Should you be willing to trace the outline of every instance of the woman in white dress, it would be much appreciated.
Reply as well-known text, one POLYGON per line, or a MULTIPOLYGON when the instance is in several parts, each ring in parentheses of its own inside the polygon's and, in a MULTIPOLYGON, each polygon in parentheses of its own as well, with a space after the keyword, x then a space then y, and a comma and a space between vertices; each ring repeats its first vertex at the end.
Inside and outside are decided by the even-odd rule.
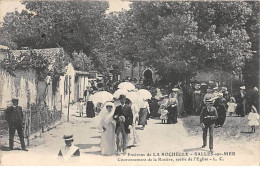
POLYGON ((115 140, 116 139, 115 134, 115 122, 113 119, 114 109, 115 111, 114 104, 111 102, 109 102, 105 104, 100 113, 100 119, 99 128, 101 131, 101 145, 100 143, 101 150, 101 154, 106 155, 114 155, 116 151, 115 140))
POLYGON ((140 109, 138 104, 133 103, 131 106, 133 117, 133 124, 131 130, 130 128, 130 132, 128 140, 128 147, 134 147, 138 142, 138 137, 136 131, 136 129, 135 128, 139 118, 139 113, 140 109))

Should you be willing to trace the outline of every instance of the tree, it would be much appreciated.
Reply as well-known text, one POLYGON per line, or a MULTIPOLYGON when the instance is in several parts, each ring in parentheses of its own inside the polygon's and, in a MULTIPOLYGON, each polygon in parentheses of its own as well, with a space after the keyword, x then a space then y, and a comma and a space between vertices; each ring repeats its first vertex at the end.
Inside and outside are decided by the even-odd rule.
POLYGON ((250 88, 255 86, 259 86, 259 36, 260 38, 259 31, 259 26, 260 28, 259 22, 260 18, 259 17, 259 2, 248 1, 248 6, 249 4, 252 10, 252 14, 250 15, 248 20, 245 25, 246 25, 246 30, 248 33, 249 37, 249 41, 250 41, 252 45, 252 49, 254 52, 252 58, 253 59, 247 59, 246 62, 245 67, 243 70, 243 72, 245 80, 245 84, 250 88))
POLYGON ((162 79, 169 82, 175 82, 181 80, 185 77, 189 78, 194 75, 199 70, 213 67, 230 72, 233 71, 241 72, 245 64, 245 60, 251 58, 252 54, 251 44, 249 41, 249 37, 245 29, 245 25, 252 12, 250 5, 244 2, 133 2, 130 11, 127 11, 128 15, 128 19, 122 30, 124 36, 120 48, 124 57, 131 61, 140 58, 148 65, 152 66, 157 69, 162 79))
POLYGON ((91 1, 63 1, 65 2, 57 1, 25 1, 26 9, 20 13, 16 11, 8 14, 4 17, 3 30, 10 34, 11 38, 18 46, 19 49, 24 46, 32 48, 46 48, 63 47, 66 52, 71 53, 75 50, 78 51, 82 50, 95 61, 95 57, 98 57, 94 51, 98 48, 99 42, 102 40, 101 35, 106 28, 105 25, 105 12, 108 8, 108 2, 102 1, 97 2, 91 1))

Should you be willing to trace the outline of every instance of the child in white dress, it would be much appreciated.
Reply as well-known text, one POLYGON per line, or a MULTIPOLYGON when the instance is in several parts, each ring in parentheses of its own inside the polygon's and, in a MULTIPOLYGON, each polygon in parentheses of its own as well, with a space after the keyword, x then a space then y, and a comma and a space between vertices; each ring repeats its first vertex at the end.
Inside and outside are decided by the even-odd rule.
POLYGON ((258 126, 259 124, 259 116, 255 107, 253 106, 252 105, 251 111, 248 116, 248 125, 251 126, 251 132, 255 132, 255 126, 258 126))
POLYGON ((235 112, 237 105, 234 97, 231 97, 229 102, 227 103, 228 107, 228 108, 227 112, 229 116, 233 116, 231 115, 235 112))
POLYGON ((160 111, 161 117, 160 115, 160 119, 161 119, 163 124, 167 123, 166 122, 167 119, 168 121, 168 115, 167 114, 169 113, 165 106, 163 105, 160 111))
POLYGON ((80 98, 78 103, 77 104, 77 113, 78 111, 80 118, 83 114, 83 112, 84 100, 81 98, 80 98))

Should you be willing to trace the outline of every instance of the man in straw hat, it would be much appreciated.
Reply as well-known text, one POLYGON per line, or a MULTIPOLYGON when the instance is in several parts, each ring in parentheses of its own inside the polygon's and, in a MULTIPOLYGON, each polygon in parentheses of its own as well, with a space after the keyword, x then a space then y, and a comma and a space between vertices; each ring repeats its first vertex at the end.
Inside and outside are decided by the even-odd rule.
POLYGON ((218 117, 217 111, 215 107, 213 107, 213 101, 211 100, 207 100, 206 103, 206 107, 203 107, 200 117, 200 122, 202 127, 203 133, 203 143, 202 148, 205 148, 207 145, 207 132, 209 129, 209 148, 211 153, 213 153, 213 132, 215 124, 215 121, 218 117))
POLYGON ((21 145, 22 150, 27 151, 28 151, 25 146, 23 130, 23 115, 22 108, 19 106, 18 105, 19 100, 17 98, 13 98, 12 101, 12 103, 13 105, 7 108, 5 112, 5 118, 8 124, 9 128, 9 149, 12 150, 13 150, 14 140, 15 131, 17 130, 21 145))
POLYGON ((71 134, 69 135, 64 135, 63 138, 65 142, 66 145, 61 148, 58 154, 59 157, 63 157, 64 159, 68 159, 72 157, 76 157, 80 156, 80 152, 79 148, 75 146, 72 144, 74 140, 73 137, 73 135, 71 134))

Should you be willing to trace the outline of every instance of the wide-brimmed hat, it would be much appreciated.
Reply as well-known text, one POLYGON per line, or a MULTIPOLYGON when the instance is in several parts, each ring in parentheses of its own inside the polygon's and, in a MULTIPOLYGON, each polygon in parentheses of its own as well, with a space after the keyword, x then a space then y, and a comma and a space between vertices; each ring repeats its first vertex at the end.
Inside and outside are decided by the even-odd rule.
POLYGON ((63 139, 67 141, 72 140, 73 142, 73 135, 72 134, 70 135, 65 135, 64 134, 63 139))
POLYGON ((176 92, 176 91, 180 90, 177 88, 173 88, 172 91, 176 92))
POLYGON ((240 89, 245 90, 246 89, 245 86, 241 86, 240 89))
POLYGON ((222 87, 222 90, 227 90, 227 87, 222 87))
POLYGON ((207 104, 213 104, 215 102, 211 99, 209 99, 204 102, 207 104))

